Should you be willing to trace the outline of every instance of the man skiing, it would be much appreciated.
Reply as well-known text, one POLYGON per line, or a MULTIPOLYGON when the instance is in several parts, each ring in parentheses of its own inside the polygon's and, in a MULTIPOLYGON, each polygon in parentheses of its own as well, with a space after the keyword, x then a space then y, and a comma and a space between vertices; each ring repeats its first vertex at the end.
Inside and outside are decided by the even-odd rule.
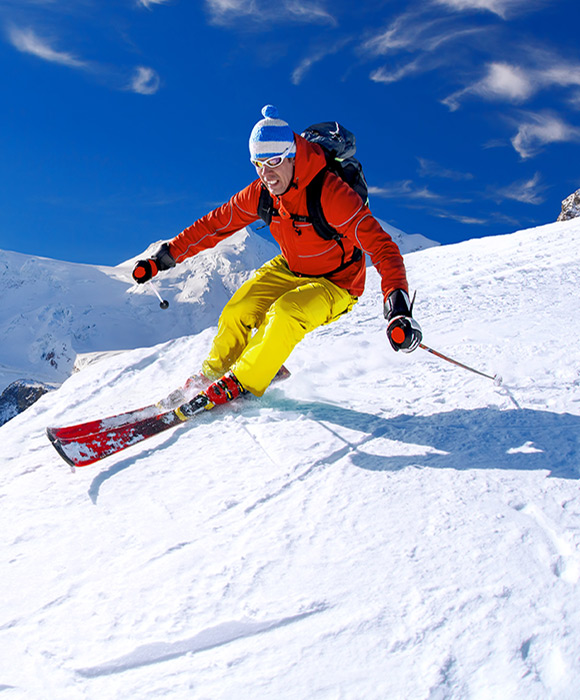
POLYGON ((398 247, 381 227, 359 195, 337 175, 329 171, 323 149, 292 131, 287 123, 279 118, 277 109, 270 104, 262 109, 263 118, 253 128, 249 141, 250 157, 259 177, 224 204, 198 220, 160 248, 154 257, 136 262, 132 275, 137 283, 145 283, 158 273, 218 243, 258 219, 261 190, 266 187, 274 206, 270 229, 282 253, 261 267, 234 294, 222 311, 216 336, 201 369, 210 384, 204 391, 212 404, 222 404, 248 391, 257 396, 262 395, 293 349, 307 333, 322 325, 330 323, 351 310, 365 287, 365 251, 380 274, 388 338, 395 351, 412 352, 422 340, 421 328, 413 318, 404 263, 398 247), (325 170, 320 200, 326 221, 341 235, 335 240, 322 239, 308 219, 306 188, 321 170, 325 170))

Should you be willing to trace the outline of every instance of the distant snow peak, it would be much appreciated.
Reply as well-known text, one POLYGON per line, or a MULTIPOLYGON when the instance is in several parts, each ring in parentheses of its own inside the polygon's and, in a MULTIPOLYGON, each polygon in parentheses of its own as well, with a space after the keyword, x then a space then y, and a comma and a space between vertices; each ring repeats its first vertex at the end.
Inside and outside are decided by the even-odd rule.
POLYGON ((562 207, 561 212, 556 221, 566 221, 575 218, 580 217, 580 189, 579 189, 562 201, 562 207))
POLYGON ((409 253, 440 245, 440 243, 427 238, 421 234, 409 234, 404 232, 390 224, 387 223, 380 219, 377 219, 383 230, 389 234, 400 250, 401 254, 405 255, 409 253))

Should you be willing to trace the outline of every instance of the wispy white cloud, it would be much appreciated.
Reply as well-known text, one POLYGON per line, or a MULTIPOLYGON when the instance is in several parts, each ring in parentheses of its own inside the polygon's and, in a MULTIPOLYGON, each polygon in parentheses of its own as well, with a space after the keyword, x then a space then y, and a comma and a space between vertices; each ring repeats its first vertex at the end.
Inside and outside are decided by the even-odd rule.
MULTIPOLYGON (((387 84, 397 82, 412 75, 423 73, 427 71, 426 62, 423 57, 418 57, 408 62, 393 68, 388 68, 384 66, 373 70, 370 75, 370 79, 374 82, 387 84)), ((430 68, 436 68, 433 64, 430 68)))
POLYGON ((451 9, 459 11, 488 11, 495 14, 504 19, 514 15, 529 11, 541 4, 546 4, 538 0, 433 0, 435 4, 445 6, 451 9))
POLYGON ((425 200, 440 200, 441 196, 429 190, 425 185, 417 188, 411 180, 404 180, 388 184, 382 187, 369 186, 369 194, 378 197, 388 199, 395 198, 402 199, 425 200))
POLYGON ((405 13, 394 19, 386 30, 381 31, 363 43, 362 50, 373 55, 381 55, 402 50, 407 50, 411 45, 414 49, 418 43, 418 36, 431 24, 424 21, 420 21, 419 16, 415 13, 405 13))
POLYGON ((553 143, 580 142, 580 128, 569 124, 557 115, 548 112, 532 113, 523 113, 522 119, 517 125, 517 133, 510 141, 522 159, 528 159, 538 154, 544 146, 553 143))
POLYGON ((571 94, 568 100, 569 103, 572 108, 576 109, 580 109, 580 90, 577 90, 571 94))
POLYGON ((538 205, 544 202, 543 192, 546 190, 546 186, 542 184, 540 172, 536 172, 532 178, 517 181, 505 187, 494 190, 494 197, 500 200, 507 199, 529 204, 538 205))
POLYGON ((489 223, 488 219, 469 215, 465 215, 440 209, 431 210, 431 215, 438 217, 436 218, 450 219, 466 225, 484 225, 489 223))
POLYGON ((57 40, 39 36, 37 32, 30 28, 18 28, 13 26, 8 29, 8 38, 10 42, 17 50, 35 57, 41 60, 84 72, 91 75, 100 81, 116 89, 122 89, 145 95, 151 95, 157 92, 160 86, 160 79, 158 75, 152 68, 141 66, 137 67, 131 74, 127 83, 126 72, 124 78, 120 78, 124 71, 97 62, 81 59, 73 53, 56 48, 57 40), (123 85, 119 85, 119 79, 126 81, 123 85))
POLYGON ((299 21, 310 23, 326 23, 336 25, 337 23, 335 17, 328 12, 321 3, 305 2, 301 0, 289 0, 284 4, 289 17, 299 21))
POLYGON ((376 33, 361 44, 359 51, 362 55, 372 59, 381 56, 393 56, 399 54, 414 54, 413 58, 402 61, 395 65, 384 66, 374 69, 370 74, 370 79, 374 82, 389 84, 417 75, 455 64, 457 57, 455 50, 457 43, 483 32, 484 28, 459 23, 456 18, 427 15, 423 12, 410 11, 397 16, 387 28, 376 33))
POLYGON ((160 5, 167 4, 173 0, 136 0, 137 6, 142 6, 150 10, 154 5, 160 5))
POLYGON ((259 24, 265 24, 295 22, 336 25, 336 19, 326 8, 324 3, 313 0, 279 0, 275 4, 268 0, 205 0, 205 4, 212 21, 217 24, 231 24, 243 19, 247 19, 259 24))
POLYGON ((149 67, 139 66, 135 70, 129 83, 128 89, 133 92, 144 95, 150 95, 154 94, 159 90, 160 84, 160 78, 156 71, 149 67))
MULTIPOLYGON (((468 225, 485 225, 489 220, 470 214, 462 214, 448 210, 447 206, 455 204, 471 204, 471 200, 467 198, 455 198, 444 196, 432 191, 429 187, 415 184, 412 180, 404 180, 385 184, 383 187, 369 186, 369 196, 385 199, 396 199, 398 205, 413 209, 420 209, 425 211, 433 217, 453 220, 468 225)), ((457 176, 463 177, 464 174, 437 168, 431 161, 425 161, 429 171, 437 169, 441 176, 453 179, 457 176)), ((470 175, 464 175, 469 179, 470 175)))
POLYGON ((515 104, 525 102, 541 90, 558 87, 563 88, 575 86, 580 86, 580 64, 566 62, 546 52, 536 51, 530 51, 530 59, 535 65, 522 66, 504 62, 493 62, 487 65, 485 75, 474 83, 453 93, 442 101, 453 111, 459 108, 462 100, 468 96, 474 95, 486 100, 505 101, 515 104))
POLYGON ((461 100, 468 95, 476 95, 488 100, 495 100, 504 99, 511 102, 521 102, 526 100, 535 92, 537 88, 530 74, 519 66, 513 66, 506 63, 495 62, 488 65, 486 75, 475 83, 452 94, 441 101, 453 112, 460 107, 461 100))
POLYGON ((472 57, 475 50, 493 57, 477 75, 441 101, 453 111, 458 110, 464 100, 475 97, 489 101, 504 101, 513 104, 522 104, 544 89, 580 86, 580 63, 567 61, 554 53, 522 40, 517 45, 512 41, 506 44, 501 23, 494 19, 473 21, 465 16, 467 10, 486 10, 503 17, 516 12, 529 12, 544 4, 547 0, 431 0, 430 3, 403 13, 394 18, 386 28, 376 33, 361 44, 360 51, 366 58, 373 59, 380 56, 401 57, 397 62, 391 59, 390 64, 374 68, 369 77, 374 82, 389 84, 436 70, 442 79, 457 80, 462 71, 464 76, 474 72, 472 57), (441 15, 442 6, 458 12, 441 15), (518 55, 518 60, 511 60, 506 56, 518 55), (403 59, 401 54, 411 54, 411 58, 403 59))
POLYGON ((328 56, 341 51, 350 40, 337 41, 332 47, 325 47, 319 48, 303 59, 293 71, 291 77, 291 82, 295 85, 299 85, 302 81, 310 69, 317 63, 323 60, 328 56))
POLYGON ((433 161, 423 158, 418 158, 420 167, 419 170, 419 174, 423 177, 437 177, 457 181, 473 180, 473 174, 461 172, 445 168, 433 161))
POLYGON ((19 51, 30 54, 36 57, 46 61, 74 68, 87 70, 90 66, 89 62, 80 59, 73 54, 69 52, 59 50, 54 47, 52 42, 45 38, 39 36, 33 29, 29 28, 23 29, 15 27, 10 27, 8 31, 8 37, 11 44, 19 51))
POLYGON ((409 11, 395 18, 388 27, 365 41, 361 47, 361 51, 375 56, 397 53, 402 51, 417 52, 433 52, 439 49, 445 44, 449 44, 465 36, 483 31, 481 27, 467 26, 459 26, 455 20, 447 17, 431 17, 415 11, 409 11))
POLYGON ((321 61, 328 54, 321 52, 319 52, 303 59, 293 71, 291 77, 291 82, 295 85, 299 85, 312 66, 321 61))

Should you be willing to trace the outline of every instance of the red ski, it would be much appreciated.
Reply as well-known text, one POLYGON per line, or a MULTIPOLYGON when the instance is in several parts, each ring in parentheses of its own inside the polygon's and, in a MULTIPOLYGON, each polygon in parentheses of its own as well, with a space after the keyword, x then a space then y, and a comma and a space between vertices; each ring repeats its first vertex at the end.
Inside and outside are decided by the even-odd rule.
MULTIPOLYGON (((213 404, 202 390, 192 399, 173 409, 165 410, 156 404, 102 419, 90 421, 72 426, 46 429, 47 436, 61 457, 71 466, 85 466, 91 464, 189 420, 203 411, 213 408, 213 404)), ((290 372, 283 366, 274 378, 273 383, 290 377, 290 372)))
MULTIPOLYGON (((184 394, 187 390, 189 383, 189 379, 184 388, 174 391, 165 399, 153 404, 103 418, 63 427, 53 427, 46 429, 51 440, 77 438, 84 435, 98 433, 113 429, 118 429, 126 425, 133 424, 144 419, 157 416, 162 413, 178 407, 185 402, 184 394)), ((284 380, 290 376, 290 371, 283 365, 272 380, 272 384, 284 380)), ((196 394, 206 386, 201 386, 195 393, 196 394)), ((205 381, 206 385, 210 383, 210 379, 205 381)), ((198 380, 196 375, 193 380, 198 380)))
POLYGON ((189 420, 202 411, 210 409, 214 406, 202 391, 192 400, 173 410, 167 411, 116 427, 111 427, 100 432, 87 433, 69 437, 58 437, 57 432, 51 428, 46 428, 47 436, 61 457, 70 465, 74 467, 86 466, 125 449, 142 441, 189 420))
POLYGON ((47 428, 47 432, 51 439, 72 439, 105 431, 109 429, 118 429, 125 425, 130 425, 146 418, 153 417, 164 411, 162 404, 154 404, 137 409, 134 409, 130 411, 105 418, 93 420, 76 425, 56 428, 47 428))

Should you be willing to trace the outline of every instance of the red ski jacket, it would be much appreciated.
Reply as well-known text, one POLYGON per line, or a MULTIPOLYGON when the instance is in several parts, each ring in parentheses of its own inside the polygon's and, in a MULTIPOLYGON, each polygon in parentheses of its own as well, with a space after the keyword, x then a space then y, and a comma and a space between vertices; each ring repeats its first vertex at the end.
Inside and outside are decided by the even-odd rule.
MULTIPOLYGON (((306 186, 326 165, 325 155, 321 147, 297 135, 294 179, 287 192, 279 197, 273 195, 274 205, 279 213, 272 218, 270 230, 291 270, 297 275, 326 277, 338 286, 347 290, 354 296, 361 297, 365 282, 365 255, 338 271, 343 261, 350 261, 356 247, 366 252, 381 276, 384 299, 395 289, 408 290, 404 262, 397 246, 379 224, 354 190, 333 173, 327 172, 323 184, 321 202, 326 219, 343 237, 344 253, 337 241, 324 239, 318 235, 310 223, 294 221, 290 215, 308 216, 306 186)), ((209 213, 184 230, 169 243, 170 254, 178 262, 216 245, 222 240, 258 219, 258 206, 262 184, 258 179, 232 197, 228 202, 209 213)))

